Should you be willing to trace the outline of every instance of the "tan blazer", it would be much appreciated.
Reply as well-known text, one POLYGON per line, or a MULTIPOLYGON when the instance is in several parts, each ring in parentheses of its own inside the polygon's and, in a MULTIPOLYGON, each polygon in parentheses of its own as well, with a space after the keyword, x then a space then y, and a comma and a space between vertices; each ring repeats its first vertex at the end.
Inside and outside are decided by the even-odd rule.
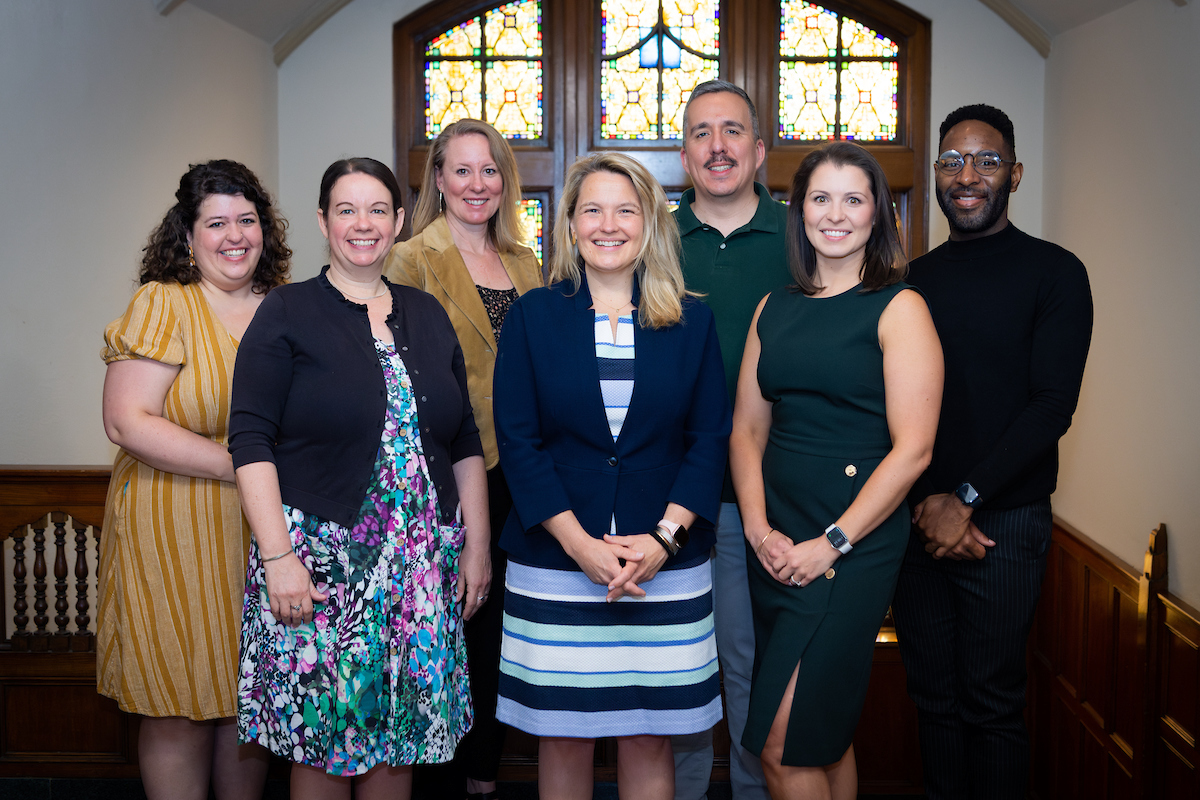
MULTIPOLYGON (((384 275, 393 282, 418 288, 432 294, 448 313, 464 354, 469 394, 484 450, 486 467, 491 470, 498 462, 492 405, 493 377, 497 345, 487 313, 475 285, 453 240, 446 220, 443 214, 418 234, 392 248, 384 267, 384 275)), ((531 250, 524 248, 516 254, 501 254, 501 261, 518 295, 543 285, 541 266, 531 250)))

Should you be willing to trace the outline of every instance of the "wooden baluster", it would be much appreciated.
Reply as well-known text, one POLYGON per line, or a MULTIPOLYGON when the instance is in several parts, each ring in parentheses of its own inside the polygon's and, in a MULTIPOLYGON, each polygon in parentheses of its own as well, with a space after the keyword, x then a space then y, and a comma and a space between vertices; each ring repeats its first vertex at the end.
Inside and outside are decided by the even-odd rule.
POLYGON ((33 529, 34 533, 34 556, 33 573, 34 581, 33 585, 34 593, 34 628, 31 641, 31 649, 37 651, 44 651, 48 649, 47 630, 49 619, 46 613, 48 606, 46 595, 46 580, 47 570, 45 558, 45 522, 42 527, 33 529))
POLYGON ((87 527, 76 522, 74 526, 76 557, 74 572, 76 580, 76 630, 71 649, 75 651, 88 651, 92 649, 91 640, 88 592, 87 537, 87 527))
POLYGON ((66 525, 68 521, 68 515, 62 512, 52 512, 51 517, 54 527, 54 559, 55 597, 54 607, 56 612, 54 619, 56 628, 51 644, 51 649, 57 651, 66 651, 69 647, 69 632, 67 628, 70 621, 68 613, 69 608, 67 576, 66 537, 66 525))
POLYGON ((11 642, 14 650, 29 650, 27 628, 29 618, 26 613, 28 606, 26 595, 27 586, 25 582, 26 575, 25 558, 25 542, 28 526, 22 525, 14 530, 11 536, 13 543, 13 550, 14 626, 11 642))

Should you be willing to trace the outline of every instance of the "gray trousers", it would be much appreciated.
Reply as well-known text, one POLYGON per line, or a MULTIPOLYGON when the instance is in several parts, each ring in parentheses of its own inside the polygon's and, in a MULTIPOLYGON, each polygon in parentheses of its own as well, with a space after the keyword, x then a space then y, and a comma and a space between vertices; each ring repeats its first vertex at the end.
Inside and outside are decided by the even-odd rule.
MULTIPOLYGON (((738 800, 769 800, 759 758, 741 747, 741 739, 748 711, 755 644, 746 566, 746 548, 742 524, 736 503, 722 503, 717 526, 715 556, 712 560, 714 614, 718 654, 723 673, 726 715, 731 739, 730 762, 732 797, 738 800)), ((675 800, 706 800, 713 763, 712 730, 699 733, 672 737, 675 765, 675 800)))

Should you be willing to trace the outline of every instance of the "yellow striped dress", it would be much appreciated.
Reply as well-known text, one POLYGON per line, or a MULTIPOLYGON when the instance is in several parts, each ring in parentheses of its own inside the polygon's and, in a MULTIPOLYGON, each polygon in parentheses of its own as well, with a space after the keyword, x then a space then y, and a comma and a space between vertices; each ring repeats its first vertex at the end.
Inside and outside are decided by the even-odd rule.
MULTIPOLYGON (((122 710, 148 716, 178 716, 207 719, 236 716, 238 644, 250 531, 241 512, 235 484, 165 473, 144 464, 122 449, 113 466, 100 545, 98 633, 98 692, 117 700, 122 710)), ((104 362, 146 357, 182 368, 164 400, 163 417, 226 446, 232 380, 237 344, 209 306, 198 284, 150 283, 139 288, 125 314, 105 328, 104 362)))

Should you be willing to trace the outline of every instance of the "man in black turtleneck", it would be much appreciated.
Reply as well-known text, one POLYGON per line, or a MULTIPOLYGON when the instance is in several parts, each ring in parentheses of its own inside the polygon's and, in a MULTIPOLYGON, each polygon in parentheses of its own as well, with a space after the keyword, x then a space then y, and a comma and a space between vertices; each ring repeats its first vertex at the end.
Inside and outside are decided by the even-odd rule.
POLYGON ((932 463, 910 493, 914 524, 893 606, 910 693, 918 708, 925 787, 929 799, 1025 798, 1030 748, 1024 723, 1026 642, 1040 591, 1051 534, 1050 497, 1057 479, 1057 441, 1068 429, 1078 397, 1091 334, 1092 302, 1085 266, 1069 251, 1021 232, 1007 220, 1008 196, 1019 187, 1024 167, 1016 161, 1013 124, 1001 110, 975 104, 952 111, 940 128, 939 158, 935 164, 937 198, 950 226, 950 240, 911 264, 908 281, 925 293, 945 352, 945 389, 932 463))

